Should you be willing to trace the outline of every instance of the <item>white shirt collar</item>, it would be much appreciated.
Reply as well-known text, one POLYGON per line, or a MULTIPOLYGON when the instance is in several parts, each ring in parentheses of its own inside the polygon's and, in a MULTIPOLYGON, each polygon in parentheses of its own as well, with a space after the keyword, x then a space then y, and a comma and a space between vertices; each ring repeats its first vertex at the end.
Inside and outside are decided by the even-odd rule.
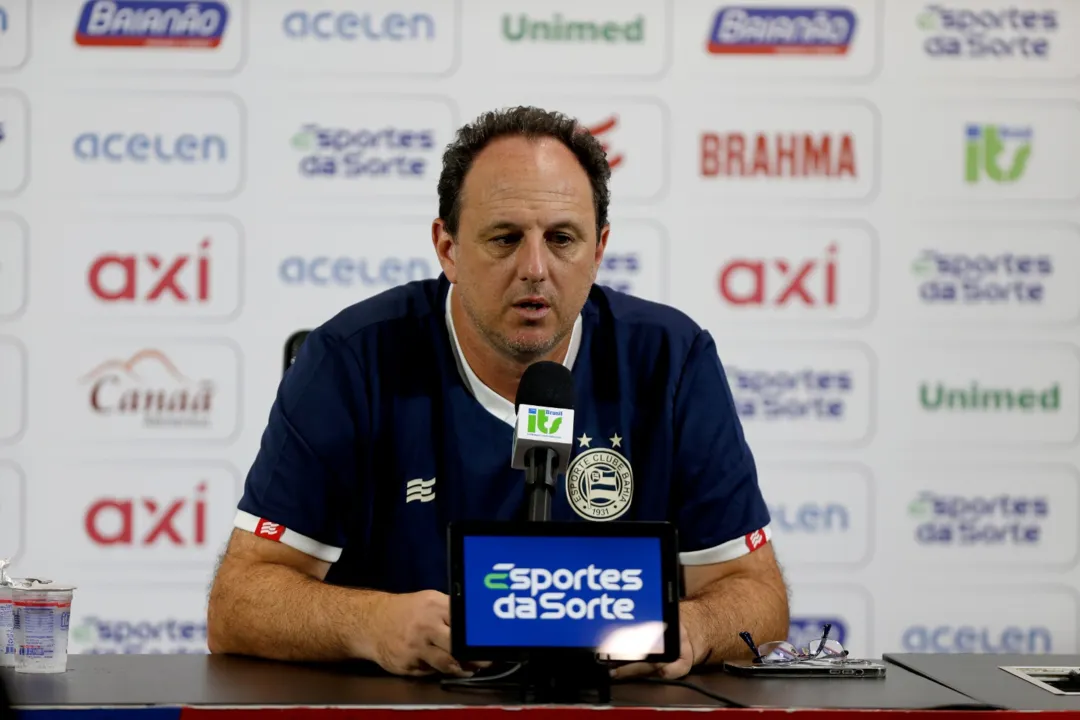
MULTIPOLYGON (((484 384, 473 371, 461 351, 451 312, 451 294, 453 287, 452 283, 448 289, 445 305, 445 318, 459 372, 477 401, 489 412, 512 427, 516 424, 516 416, 514 404, 484 384)), ((571 370, 581 345, 582 319, 580 312, 574 323, 567 353, 562 364, 571 370)))

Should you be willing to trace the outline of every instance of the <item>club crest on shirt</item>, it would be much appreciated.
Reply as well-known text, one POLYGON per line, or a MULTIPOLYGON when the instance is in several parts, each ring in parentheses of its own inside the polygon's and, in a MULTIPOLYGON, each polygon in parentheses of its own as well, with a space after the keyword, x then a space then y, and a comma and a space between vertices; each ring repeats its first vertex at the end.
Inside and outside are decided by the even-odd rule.
POLYGON ((598 448, 585 451, 572 460, 566 472, 566 489, 568 501, 577 514, 586 519, 600 521, 614 520, 624 514, 629 507, 633 496, 633 473, 629 462, 623 455, 615 450, 598 448))

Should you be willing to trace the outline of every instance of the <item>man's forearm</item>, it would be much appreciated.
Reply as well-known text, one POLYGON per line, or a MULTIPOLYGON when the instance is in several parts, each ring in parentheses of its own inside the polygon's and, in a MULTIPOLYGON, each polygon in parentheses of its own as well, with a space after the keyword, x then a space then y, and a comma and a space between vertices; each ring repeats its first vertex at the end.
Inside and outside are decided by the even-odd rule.
POLYGON ((225 558, 211 593, 208 614, 208 641, 211 652, 242 654, 284 660, 330 661, 359 658, 372 660, 373 648, 363 640, 369 637, 377 604, 385 597, 385 593, 329 585, 290 567, 270 563, 237 561, 225 558))
POLYGON ((728 659, 749 658, 753 655, 749 648, 739 637, 740 632, 749 631, 757 645, 768 641, 786 639, 789 631, 789 608, 786 588, 783 583, 770 583, 754 577, 732 576, 710 584, 680 604, 680 612, 691 636, 691 642, 694 648, 694 664, 713 664, 728 659))

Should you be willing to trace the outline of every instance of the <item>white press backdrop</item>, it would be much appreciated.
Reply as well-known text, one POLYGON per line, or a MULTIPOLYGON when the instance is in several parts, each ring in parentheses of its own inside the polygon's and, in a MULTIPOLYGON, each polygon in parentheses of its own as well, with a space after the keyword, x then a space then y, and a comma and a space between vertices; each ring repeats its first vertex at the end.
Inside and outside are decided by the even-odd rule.
POLYGON ((15 557, 15 573, 77 583, 71 649, 81 652, 204 652, 206 589, 280 377, 284 339, 391 285, 438 272, 428 237, 441 151, 458 125, 493 107, 526 102, 571 112, 605 140, 613 166, 612 231, 603 282, 684 309, 716 336, 774 514, 775 543, 793 588, 793 638, 804 639, 829 618, 855 653, 977 651, 1078 652, 1080 363, 1077 324, 1080 302, 1080 4, 1063 0, 844 0, 855 27, 846 53, 831 55, 713 53, 707 45, 720 9, 771 7, 753 0, 248 0, 195 3, 229 13, 220 45, 199 48, 91 45, 76 33, 82 11, 143 10, 137 1, 0 0, 0 554, 15 557), (512 36, 522 20, 615 22, 609 41, 513 41, 504 34, 504 15, 512 36), (160 412, 131 406, 132 398, 163 392, 187 402, 160 412))

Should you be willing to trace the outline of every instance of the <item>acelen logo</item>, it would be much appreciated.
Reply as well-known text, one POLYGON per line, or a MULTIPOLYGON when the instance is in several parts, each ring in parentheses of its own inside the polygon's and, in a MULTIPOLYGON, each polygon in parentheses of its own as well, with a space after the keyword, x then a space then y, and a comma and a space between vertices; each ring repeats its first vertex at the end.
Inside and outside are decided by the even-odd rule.
POLYGON ((172 339, 149 345, 103 341, 92 344, 75 354, 76 360, 85 370, 78 376, 72 418, 81 425, 75 431, 111 440, 128 439, 229 439, 237 427, 239 415, 239 357, 235 348, 226 341, 179 341, 172 339))
POLYGON ((762 55, 786 54, 809 55, 844 55, 848 52, 856 29, 857 19, 853 11, 844 8, 731 6, 722 8, 717 12, 706 47, 709 54, 762 55))
POLYGON ((74 38, 76 45, 98 47, 144 47, 217 48, 220 44, 228 23, 229 13, 226 2, 211 2, 204 0, 88 0, 82 7, 74 38))

